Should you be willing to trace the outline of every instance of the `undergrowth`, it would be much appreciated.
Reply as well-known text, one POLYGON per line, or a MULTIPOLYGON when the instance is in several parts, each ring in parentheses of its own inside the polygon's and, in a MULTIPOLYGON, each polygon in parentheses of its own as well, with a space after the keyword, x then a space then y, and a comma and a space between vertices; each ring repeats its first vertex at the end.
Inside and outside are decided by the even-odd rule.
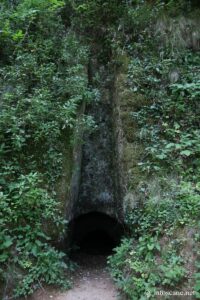
POLYGON ((137 110, 129 113, 138 126, 137 137, 133 131, 134 140, 143 145, 144 154, 138 164, 145 179, 138 185, 138 193, 143 194, 139 202, 126 209, 126 221, 129 232, 120 246, 116 248, 116 252, 109 260, 111 274, 122 291, 125 298, 133 300, 159 299, 158 291, 165 291, 164 299, 170 299, 166 292, 190 292, 193 298, 200 299, 199 270, 199 215, 200 201, 199 176, 200 172, 199 157, 199 117, 200 108, 199 104, 200 88, 199 65, 199 48, 197 40, 192 44, 188 37, 198 32, 198 22, 195 23, 195 16, 198 12, 192 12, 191 7, 182 11, 181 3, 177 2, 177 8, 172 4, 158 2, 153 8, 145 1, 138 4, 136 10, 129 11, 129 16, 123 23, 125 35, 118 39, 118 45, 125 45, 121 51, 127 55, 129 63, 127 70, 126 86, 135 97, 145 99, 145 105, 137 106, 137 110), (162 22, 170 23, 173 28, 161 26, 162 22), (153 182, 156 183, 157 191, 151 192, 153 182), (177 38, 173 39, 177 33, 177 38))
MULTIPOLYGON (((67 256, 55 248, 62 238, 67 225, 64 219, 63 206, 58 196, 57 189, 57 184, 62 174, 63 166, 63 154, 66 146, 72 151, 77 125, 77 114, 83 102, 89 102, 95 95, 88 86, 86 67, 88 60, 88 50, 70 28, 66 28, 61 16, 61 12, 65 3, 59 0, 52 1, 25 0, 21 1, 1 1, 0 8, 1 12, 0 21, 0 44, 1 48, 0 69, 0 137, 1 141, 0 152, 1 167, 0 176, 0 295, 4 299, 29 295, 37 288, 47 284, 69 287, 68 271, 72 267, 67 256)), ((93 119, 82 115, 79 120, 83 129, 93 126, 93 119)))
POLYGON ((76 138, 77 122, 81 122, 82 129, 92 128, 95 124, 90 116, 77 117, 81 105, 95 99, 96 91, 92 90, 88 82, 87 66, 92 52, 103 65, 109 62, 118 63, 116 58, 119 53, 126 53, 130 62, 127 73, 127 88, 137 95, 146 99, 149 104, 129 113, 136 120, 140 129, 137 138, 144 145, 145 155, 139 163, 141 170, 149 178, 161 178, 166 184, 161 197, 154 199, 148 190, 149 182, 142 183, 143 200, 135 210, 128 209, 126 222, 130 230, 129 235, 116 250, 116 254, 110 258, 111 273, 129 300, 155 298, 155 291, 161 287, 168 289, 188 286, 196 290, 196 297, 200 299, 199 244, 199 153, 199 97, 200 93, 199 62, 199 48, 198 9, 193 15, 193 7, 198 7, 197 1, 131 1, 77 0, 73 1, 49 0, 34 0, 12 1, 2 0, 0 6, 0 137, 1 141, 0 152, 1 165, 0 178, 0 276, 2 297, 17 297, 29 295, 37 288, 45 284, 50 284, 68 287, 70 283, 66 275, 71 267, 69 260, 62 252, 56 250, 54 245, 60 240, 66 227, 56 186, 63 172, 63 156, 66 146, 73 152, 73 142, 76 138), (186 256, 183 252, 187 242, 184 237, 188 234, 194 242, 192 249, 192 262, 186 262, 186 256), (167 183, 167 176, 178 178, 173 189, 167 183), (196 266, 192 265, 196 259, 196 266))
MULTIPOLYGON (((197 298, 199 289, 198 272, 195 274, 191 274, 191 270, 187 267, 189 254, 193 260, 198 260, 199 254, 199 243, 200 239, 199 232, 199 225, 200 199, 199 190, 183 182, 178 187, 176 183, 176 192, 172 198, 164 198, 159 201, 150 199, 141 206, 127 213, 126 222, 130 231, 130 237, 125 238, 120 246, 116 249, 116 254, 108 259, 111 269, 111 273, 120 288, 128 299, 155 299, 157 291, 181 291, 186 290, 192 293, 195 289, 197 298), (183 252, 184 247, 188 247, 193 240, 193 244, 185 255, 183 252), (187 282, 185 289, 182 284, 187 282), (184 235, 180 233, 184 230, 184 235)), ((195 261, 191 262, 195 268, 195 261)))

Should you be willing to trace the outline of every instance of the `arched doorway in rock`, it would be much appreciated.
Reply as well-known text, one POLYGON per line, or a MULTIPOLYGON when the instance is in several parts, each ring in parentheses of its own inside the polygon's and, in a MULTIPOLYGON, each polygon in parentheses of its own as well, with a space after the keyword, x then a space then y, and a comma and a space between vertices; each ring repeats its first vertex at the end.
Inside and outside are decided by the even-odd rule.
POLYGON ((112 255, 113 249, 119 245, 122 236, 124 232, 123 225, 115 218, 109 216, 109 215, 99 212, 88 212, 90 213, 83 214, 75 218, 70 222, 69 227, 69 231, 71 243, 73 246, 73 248, 76 247, 77 251, 88 254, 97 255, 112 255))

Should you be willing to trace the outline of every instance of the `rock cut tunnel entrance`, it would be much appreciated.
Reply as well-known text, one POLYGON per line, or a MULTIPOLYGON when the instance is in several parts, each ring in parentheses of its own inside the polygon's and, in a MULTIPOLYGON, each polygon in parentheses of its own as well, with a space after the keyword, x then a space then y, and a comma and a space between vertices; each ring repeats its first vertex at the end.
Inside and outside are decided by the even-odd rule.
POLYGON ((77 248, 81 253, 96 255, 108 255, 112 254, 113 249, 119 244, 124 231, 123 225, 116 219, 107 215, 103 213, 97 212, 91 212, 79 216, 75 218, 70 222, 69 227, 71 238, 71 244, 77 248))

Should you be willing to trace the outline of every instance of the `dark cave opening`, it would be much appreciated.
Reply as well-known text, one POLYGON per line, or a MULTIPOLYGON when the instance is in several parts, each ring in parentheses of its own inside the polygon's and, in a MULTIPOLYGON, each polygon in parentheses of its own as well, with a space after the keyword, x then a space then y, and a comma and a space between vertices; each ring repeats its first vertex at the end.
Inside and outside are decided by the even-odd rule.
POLYGON ((92 212, 85 214, 81 215, 73 219, 69 225, 71 245, 76 251, 71 252, 76 252, 83 253, 91 255, 102 255, 107 256, 113 254, 113 249, 119 245, 122 236, 124 231, 123 225, 116 219, 107 215, 107 214, 96 212, 92 212))

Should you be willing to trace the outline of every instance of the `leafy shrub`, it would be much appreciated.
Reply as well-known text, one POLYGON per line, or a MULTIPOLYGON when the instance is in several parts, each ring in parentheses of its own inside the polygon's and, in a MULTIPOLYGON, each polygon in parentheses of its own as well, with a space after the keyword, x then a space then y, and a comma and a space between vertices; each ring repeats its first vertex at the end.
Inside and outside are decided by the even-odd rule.
MULTIPOLYGON (((129 211, 127 217, 127 223, 131 231, 132 238, 127 238, 123 240, 121 245, 115 249, 116 253, 109 258, 109 262, 112 275, 121 289, 128 297, 128 299, 155 299, 156 290, 164 290, 176 288, 184 280, 189 280, 188 276, 188 271, 185 266, 185 257, 181 254, 181 250, 184 245, 181 240, 177 235, 178 229, 185 225, 189 228, 196 228, 199 218, 200 195, 191 188, 186 191, 184 187, 181 187, 179 192, 175 198, 170 200, 164 199, 159 203, 150 200, 139 210, 129 211)), ((197 252, 198 246, 198 242, 193 250, 197 252)), ((196 292, 198 289, 198 284, 196 282, 196 292)), ((198 283, 198 273, 197 272, 196 278, 198 283)))
POLYGON ((3 275, 8 287, 13 284, 12 281, 16 278, 10 278, 10 272, 17 272, 16 279, 17 283, 16 294, 18 296, 29 294, 43 283, 65 285, 70 283, 64 277, 64 271, 69 267, 62 261, 64 254, 57 251, 49 244, 51 239, 48 233, 48 228, 51 224, 60 230, 60 236, 64 231, 65 222, 61 216, 59 208, 59 203, 48 195, 47 191, 40 187, 41 181, 38 173, 30 173, 30 174, 20 176, 18 182, 10 183, 6 193, 1 192, 0 211, 1 242, 0 251, 1 249, 0 260, 2 267, 3 275))
MULTIPOLYGON (((60 210, 61 205, 57 196, 56 187, 62 173, 63 163, 63 153, 67 146, 72 153, 71 147, 77 128, 77 114, 82 104, 90 101, 95 97, 95 93, 88 87, 88 82, 86 68, 88 61, 88 48, 82 44, 75 33, 69 29, 66 29, 61 17, 61 13, 64 8, 64 1, 56 0, 48 1, 25 0, 21 1, 1 1, 1 11, 0 22, 1 26, 0 43, 1 47, 0 70, 1 81, 0 86, 0 157, 1 163, 0 186, 0 277, 4 284, 3 291, 3 296, 12 295, 13 288, 16 296, 24 296, 31 293, 42 284, 53 284, 69 286, 69 280, 63 276, 71 265, 67 258, 64 254, 56 250, 52 245, 59 241, 66 225, 60 210)), ((91 117, 82 116, 81 120, 83 128, 89 129, 94 123, 91 117)))
POLYGON ((135 1, 127 5, 131 8, 127 12, 127 18, 123 21, 122 34, 119 39, 119 43, 128 54, 129 63, 127 73, 126 87, 133 96, 133 105, 139 99, 144 99, 145 105, 134 105, 135 111, 130 112, 134 123, 133 134, 135 146, 137 142, 144 147, 144 154, 138 164, 145 179, 140 183, 136 192, 144 194, 143 201, 138 202, 134 209, 127 207, 126 221, 129 232, 119 247, 115 248, 115 254, 109 258, 110 271, 117 284, 127 299, 156 299, 156 291, 163 290, 178 290, 187 286, 188 290, 196 290, 195 298, 199 298, 199 271, 197 265, 195 268, 195 260, 199 261, 199 240, 194 237, 198 236, 200 211, 199 181, 199 90, 199 60, 198 47, 190 47, 188 40, 181 44, 173 41, 171 37, 181 31, 180 39, 188 38, 185 34, 186 26, 190 32, 198 30, 197 23, 189 20, 181 23, 178 17, 184 8, 186 17, 191 8, 185 1, 169 1, 153 3, 154 7, 147 1, 135 1), (183 28, 176 28, 176 32, 169 32, 171 28, 161 31, 156 31, 159 21, 162 23, 163 18, 176 25, 183 28), (153 197, 150 186, 153 180, 164 183, 160 186, 159 197, 153 197), (168 181, 169 175, 177 179, 172 187, 168 181), (188 243, 192 243, 192 249, 188 250, 188 243), (186 260, 188 255, 192 256, 190 261, 186 260), (134 130, 136 122, 139 130, 134 130), (186 24, 192 24, 190 29, 186 24))
POLYGON ((199 74, 196 65, 199 59, 198 55, 185 52, 176 59, 170 57, 163 59, 162 62, 152 53, 153 59, 149 57, 144 60, 133 60, 129 67, 128 82, 131 89, 137 93, 142 93, 149 100, 149 104, 137 111, 132 113, 133 118, 137 120, 141 129, 140 136, 137 137, 142 140, 145 145, 146 157, 145 161, 140 162, 140 166, 145 170, 149 172, 161 171, 166 170, 168 172, 174 168, 174 162, 176 162, 176 173, 188 176, 189 180, 194 179, 198 181, 199 151, 199 140, 198 115, 199 107, 198 103, 199 93, 199 74), (170 83, 170 77, 175 72, 177 77, 177 83, 170 83), (179 71, 174 72, 174 64, 179 71))

